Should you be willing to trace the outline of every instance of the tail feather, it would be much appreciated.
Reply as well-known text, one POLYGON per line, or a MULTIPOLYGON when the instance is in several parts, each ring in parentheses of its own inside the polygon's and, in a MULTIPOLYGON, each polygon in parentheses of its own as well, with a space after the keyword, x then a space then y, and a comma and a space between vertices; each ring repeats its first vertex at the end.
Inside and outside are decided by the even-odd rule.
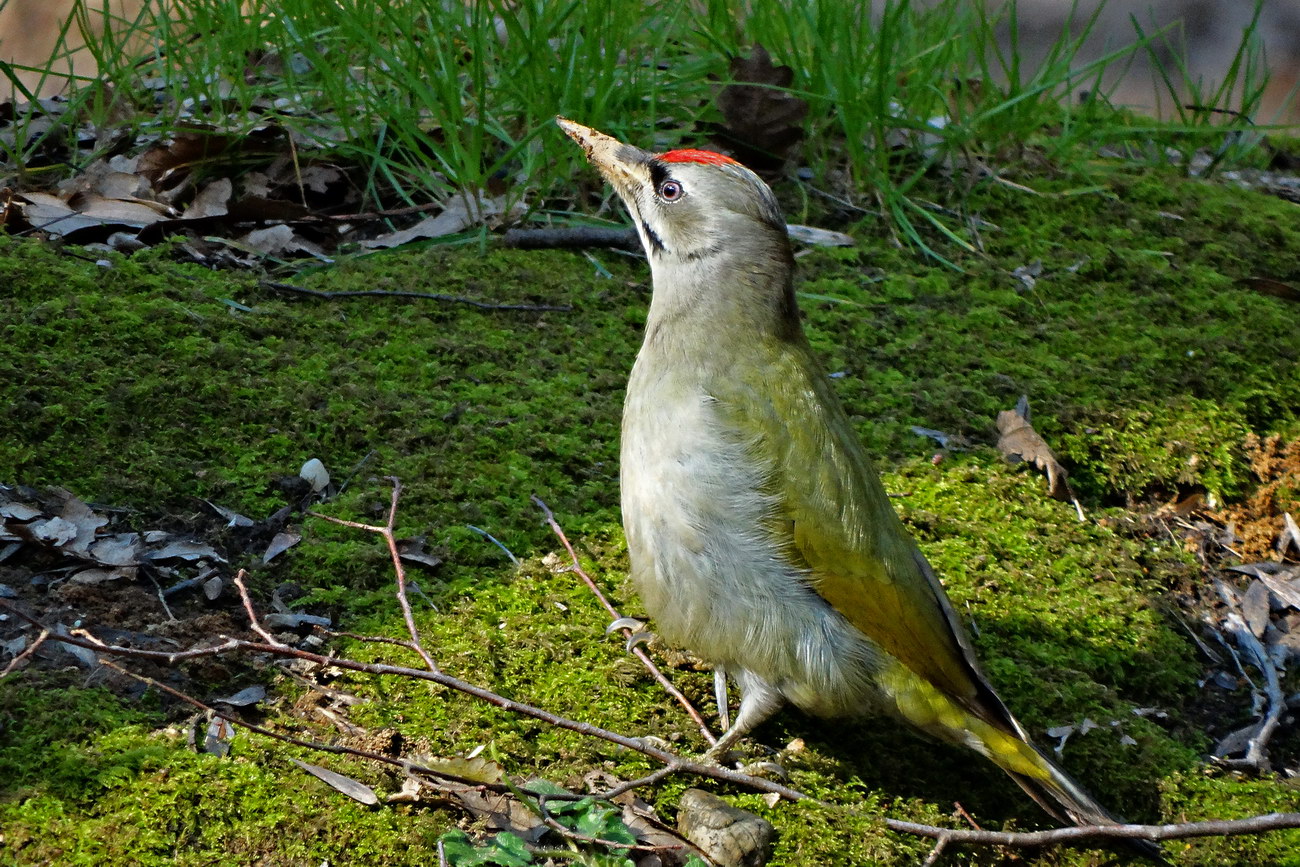
MULTIPOLYGON (((1099 803, 1078 783, 1050 760, 1038 753, 1049 773, 1047 778, 1033 777, 1011 771, 1006 772, 1042 809, 1060 821, 1080 826, 1125 824, 1125 820, 1109 811, 1099 803)), ((1167 864, 1163 850, 1156 841, 1141 839, 1126 839, 1124 845, 1137 854, 1161 864, 1167 864)))
MULTIPOLYGON (((880 677, 894 701, 897 711, 917 727, 941 739, 965 745, 984 755, 1008 773, 1017 784, 1047 812, 1059 821, 1079 825, 1107 825, 1124 824, 1124 820, 1109 812, 1063 770, 1031 743, 1025 731, 985 683, 982 703, 977 700, 958 701, 900 665, 880 677)), ((1137 853, 1165 864, 1161 848, 1151 840, 1127 840, 1126 844, 1137 853)))

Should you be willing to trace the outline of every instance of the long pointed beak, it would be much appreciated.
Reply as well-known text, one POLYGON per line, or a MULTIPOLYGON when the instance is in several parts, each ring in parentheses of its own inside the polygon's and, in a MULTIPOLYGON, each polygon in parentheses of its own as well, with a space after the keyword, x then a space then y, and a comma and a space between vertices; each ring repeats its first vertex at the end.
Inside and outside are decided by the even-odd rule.
POLYGON ((587 158, 620 193, 630 192, 646 174, 645 165, 653 155, 648 152, 624 143, 599 131, 563 117, 557 117, 556 122, 565 133, 583 148, 587 158), (641 168, 640 175, 634 171, 634 167, 641 168))

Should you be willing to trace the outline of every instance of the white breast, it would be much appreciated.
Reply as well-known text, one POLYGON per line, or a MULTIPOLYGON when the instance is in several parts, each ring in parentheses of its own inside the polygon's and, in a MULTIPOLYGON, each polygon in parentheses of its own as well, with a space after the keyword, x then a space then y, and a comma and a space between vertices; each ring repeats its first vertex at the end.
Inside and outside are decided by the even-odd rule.
POLYGON ((880 653, 810 588, 804 575, 784 557, 773 532, 775 505, 762 484, 774 468, 759 464, 720 423, 713 398, 701 387, 685 385, 680 378, 651 380, 640 359, 630 381, 624 412, 621 458, 622 509, 633 580, 659 635, 733 672, 746 669, 774 686, 795 704, 821 716, 860 712, 875 698, 869 675, 880 653))

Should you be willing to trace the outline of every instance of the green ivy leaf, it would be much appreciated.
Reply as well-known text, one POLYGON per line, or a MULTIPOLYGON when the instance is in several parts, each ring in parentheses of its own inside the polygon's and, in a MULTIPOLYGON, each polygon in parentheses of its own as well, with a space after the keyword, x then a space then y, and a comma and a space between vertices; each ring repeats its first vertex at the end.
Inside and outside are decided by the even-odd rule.
POLYGON ((486 841, 482 846, 475 846, 472 840, 463 831, 453 831, 445 834, 439 839, 448 863, 452 867, 479 867, 483 865, 497 865, 501 867, 524 867, 532 863, 532 855, 521 838, 509 832, 503 832, 486 841))

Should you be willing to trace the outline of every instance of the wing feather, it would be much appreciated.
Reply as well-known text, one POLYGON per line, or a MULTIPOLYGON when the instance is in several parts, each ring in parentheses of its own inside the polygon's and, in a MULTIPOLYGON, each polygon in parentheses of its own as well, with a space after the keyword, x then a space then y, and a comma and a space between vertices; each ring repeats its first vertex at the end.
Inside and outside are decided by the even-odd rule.
POLYGON ((715 394, 724 417, 756 459, 770 468, 769 493, 778 506, 769 531, 781 535, 786 554, 803 567, 814 590, 869 638, 914 673, 969 710, 1009 731, 1021 731, 980 671, 968 639, 934 573, 900 521, 854 429, 804 341, 768 348, 766 364, 738 365, 742 378, 732 379, 724 394, 715 394))

